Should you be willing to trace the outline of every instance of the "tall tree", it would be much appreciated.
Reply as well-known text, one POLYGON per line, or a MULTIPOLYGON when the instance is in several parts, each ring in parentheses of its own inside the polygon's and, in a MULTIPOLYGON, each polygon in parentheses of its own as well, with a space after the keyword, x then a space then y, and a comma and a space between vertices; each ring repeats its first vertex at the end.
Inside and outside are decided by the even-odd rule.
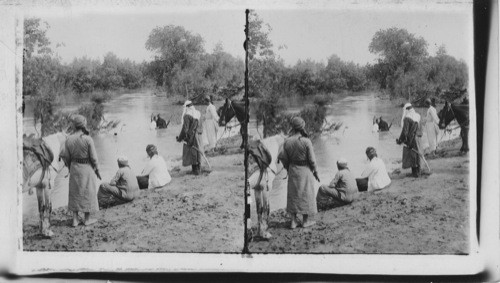
POLYGON ((157 27, 151 32, 145 45, 147 50, 149 50, 155 53, 155 61, 159 62, 162 67, 162 85, 167 88, 171 88, 176 73, 184 70, 189 67, 201 57, 204 53, 203 40, 201 36, 197 34, 193 34, 180 26, 168 25, 163 27, 157 27))

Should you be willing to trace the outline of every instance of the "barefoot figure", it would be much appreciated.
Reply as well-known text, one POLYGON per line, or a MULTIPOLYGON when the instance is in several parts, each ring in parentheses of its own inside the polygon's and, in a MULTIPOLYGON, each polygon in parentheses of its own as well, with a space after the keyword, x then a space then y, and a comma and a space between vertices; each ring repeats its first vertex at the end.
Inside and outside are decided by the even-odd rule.
POLYGON ((75 227, 79 225, 78 213, 83 212, 85 216, 84 225, 90 225, 98 221, 90 217, 90 213, 99 211, 97 196, 98 185, 96 176, 101 179, 98 167, 98 160, 96 151, 93 140, 89 135, 86 118, 80 115, 74 115, 72 118, 72 124, 74 132, 66 140, 64 149, 61 155, 69 169, 69 192, 68 209, 73 212, 73 219, 72 226, 75 227))
POLYGON ((290 228, 293 229, 297 227, 297 214, 302 214, 303 218, 302 227, 308 227, 316 224, 309 217, 317 213, 317 207, 314 186, 315 186, 314 179, 319 180, 316 167, 316 160, 311 141, 305 131, 305 121, 299 117, 294 117, 291 122, 291 135, 285 140, 282 151, 280 153, 278 159, 282 162, 284 167, 288 172, 287 205, 287 212, 291 214, 291 223, 290 228))

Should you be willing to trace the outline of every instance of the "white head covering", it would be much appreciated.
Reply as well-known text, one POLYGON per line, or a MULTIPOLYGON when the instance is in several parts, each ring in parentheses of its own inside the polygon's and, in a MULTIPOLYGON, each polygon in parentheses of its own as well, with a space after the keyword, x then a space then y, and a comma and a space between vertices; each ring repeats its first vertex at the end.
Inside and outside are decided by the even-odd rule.
POLYGON ((404 123, 404 118, 407 117, 418 123, 420 122, 420 116, 413 108, 411 104, 412 103, 407 103, 404 105, 402 118, 401 123, 402 128, 404 123), (407 110, 408 107, 412 107, 411 109, 407 110))
POLYGON ((348 163, 347 165, 347 161, 344 157, 340 157, 337 161, 337 164, 340 166, 345 167, 343 168, 347 167, 348 163))
POLYGON ((118 163, 123 166, 127 166, 129 165, 128 162, 128 158, 124 155, 122 155, 118 157, 117 160, 118 163))
POLYGON ((192 106, 192 101, 188 100, 187 99, 183 105, 183 111, 181 117, 181 125, 183 124, 183 120, 185 113, 186 115, 187 105, 189 105, 191 104, 192 106))
POLYGON ((194 106, 190 100, 186 100, 183 107, 183 113, 181 117, 181 122, 183 125, 183 119, 186 114, 191 116, 194 118, 199 120, 201 116, 201 113, 197 110, 196 110, 194 106))

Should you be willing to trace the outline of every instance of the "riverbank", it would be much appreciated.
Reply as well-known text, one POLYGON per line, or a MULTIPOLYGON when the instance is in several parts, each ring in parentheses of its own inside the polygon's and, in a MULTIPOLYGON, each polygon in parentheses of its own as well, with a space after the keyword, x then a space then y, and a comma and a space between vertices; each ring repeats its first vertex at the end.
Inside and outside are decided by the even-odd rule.
POLYGON ((392 183, 389 188, 376 192, 364 192, 359 194, 357 200, 350 205, 319 212, 315 217, 317 225, 307 228, 288 229, 290 222, 285 210, 280 209, 271 213, 269 227, 269 231, 274 237, 268 241, 253 241, 249 243, 249 250, 253 253, 387 253, 410 254, 467 254, 469 250, 469 157, 457 154, 461 143, 456 140, 443 145, 447 149, 441 152, 437 158, 427 159, 433 173, 416 179, 405 176, 408 170, 399 171, 395 170, 391 174, 392 183))
POLYGON ((243 248, 244 175, 243 156, 239 151, 229 151, 235 153, 209 157, 212 168, 210 173, 205 166, 203 175, 195 176, 189 173, 190 167, 174 167, 171 171, 172 181, 162 189, 141 191, 140 196, 133 202, 99 211, 94 215, 98 222, 88 227, 81 225, 75 228, 71 227, 71 216, 66 207, 54 210, 51 222, 54 235, 51 239, 43 239, 38 234, 39 228, 38 215, 27 219, 23 223, 23 250, 28 251, 117 251, 124 252, 131 251, 154 252, 230 252, 239 253, 243 248))

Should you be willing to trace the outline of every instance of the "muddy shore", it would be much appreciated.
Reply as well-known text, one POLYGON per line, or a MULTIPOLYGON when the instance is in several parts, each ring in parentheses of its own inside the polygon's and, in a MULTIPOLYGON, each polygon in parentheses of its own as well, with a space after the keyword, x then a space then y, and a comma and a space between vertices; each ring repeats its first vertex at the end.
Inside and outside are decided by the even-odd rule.
POLYGON ((469 254, 469 160, 468 155, 461 156, 458 152, 461 142, 456 140, 443 145, 445 149, 435 158, 427 158, 432 174, 417 178, 407 177, 408 170, 395 170, 390 175, 392 181, 391 186, 381 191, 359 193, 358 198, 352 204, 320 212, 315 215, 316 226, 291 230, 289 217, 283 208, 271 213, 269 227, 269 232, 274 236, 268 241, 255 239, 248 244, 251 253, 360 253, 365 254, 378 253, 401 254, 469 254))
POLYGON ((109 251, 126 252, 130 251, 151 252, 219 252, 240 253, 243 248, 244 174, 243 155, 237 148, 222 155, 208 157, 212 167, 210 174, 205 162, 203 167, 204 173, 198 177, 190 174, 190 167, 176 167, 171 171, 172 181, 163 188, 154 190, 143 190, 138 198, 130 203, 101 210, 94 215, 99 222, 89 227, 81 225, 75 228, 71 227, 71 215, 65 207, 54 210, 51 222, 54 235, 51 239, 42 238, 39 233, 38 217, 25 218, 23 225, 23 250, 28 251, 109 251))

